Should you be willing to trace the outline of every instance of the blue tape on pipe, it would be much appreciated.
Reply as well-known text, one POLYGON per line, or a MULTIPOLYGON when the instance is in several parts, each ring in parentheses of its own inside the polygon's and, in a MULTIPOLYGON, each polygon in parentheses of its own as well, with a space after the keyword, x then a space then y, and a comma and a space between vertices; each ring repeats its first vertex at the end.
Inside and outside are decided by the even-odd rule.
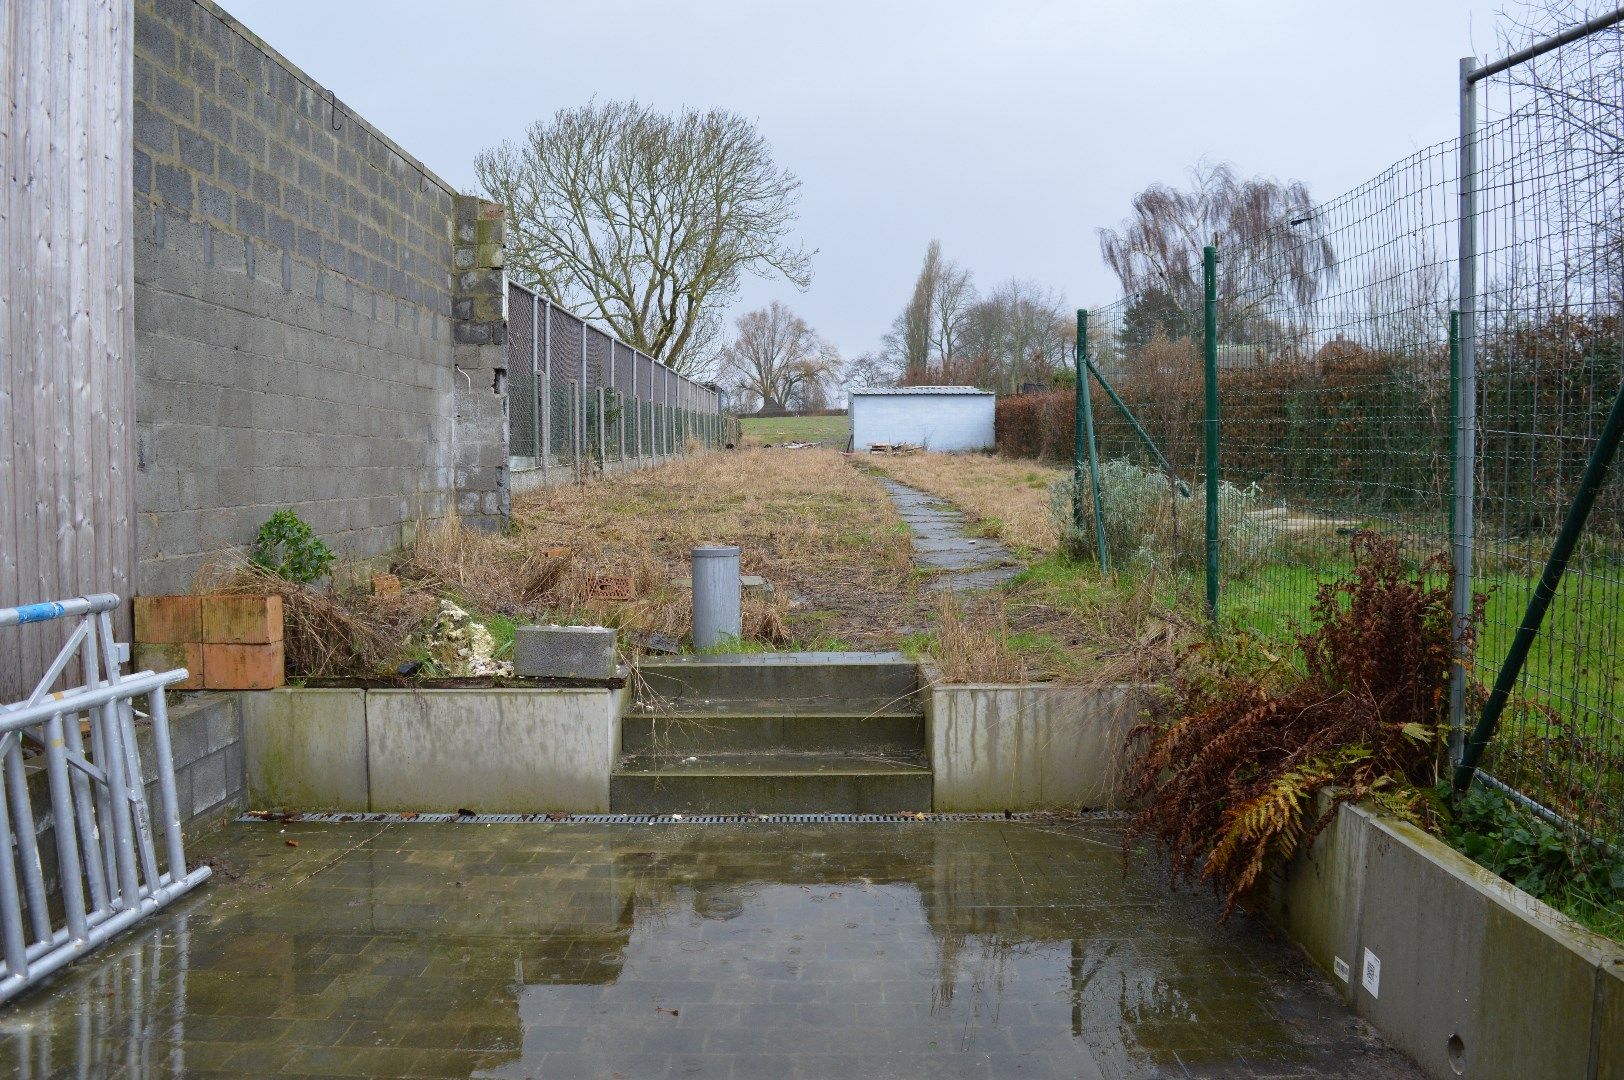
POLYGON ((66 610, 63 604, 56 602, 46 602, 21 606, 16 609, 18 616, 18 624, 47 621, 62 616, 66 610))

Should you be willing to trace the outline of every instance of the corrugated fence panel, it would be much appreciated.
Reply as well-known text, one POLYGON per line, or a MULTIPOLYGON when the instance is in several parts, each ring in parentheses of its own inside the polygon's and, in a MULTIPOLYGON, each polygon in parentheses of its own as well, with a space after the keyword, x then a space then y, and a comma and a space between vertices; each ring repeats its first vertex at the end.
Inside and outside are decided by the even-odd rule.
MULTIPOLYGON (((0 443, 8 462, 0 484, 0 607, 103 591, 129 598, 134 554, 132 303, 131 9, 128 0, 37 0, 0 7, 0 82, 5 91, 0 158, 6 197, 0 201, 0 443)), ((60 642, 54 634, 32 628, 0 634, 0 700, 16 700, 39 675, 60 642)), ((128 602, 119 613, 118 636, 129 639, 128 602)))

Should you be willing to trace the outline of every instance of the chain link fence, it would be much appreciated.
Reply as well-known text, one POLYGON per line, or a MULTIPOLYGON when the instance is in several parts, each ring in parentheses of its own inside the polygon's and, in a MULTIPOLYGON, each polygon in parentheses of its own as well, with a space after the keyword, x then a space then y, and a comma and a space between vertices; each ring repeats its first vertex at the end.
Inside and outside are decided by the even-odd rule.
MULTIPOLYGON (((1457 619, 1479 595, 1485 604, 1475 647, 1465 651, 1454 695, 1454 761, 1471 763, 1474 725, 1485 742, 1482 773, 1542 809, 1616 844, 1624 832, 1624 482, 1597 479, 1593 461, 1609 453, 1624 374, 1620 319, 1624 293, 1624 51, 1617 22, 1485 68, 1463 65, 1462 135, 1414 153, 1352 191, 1257 232, 1247 244, 1218 242, 1216 271, 1205 284, 1216 332, 1205 331, 1205 309, 1163 293, 1139 294, 1087 313, 1086 346, 1106 552, 1115 568, 1134 563, 1168 569, 1179 589, 1211 599, 1220 622, 1284 640, 1305 620, 1320 584, 1347 571, 1353 532, 1379 530, 1418 563, 1436 554, 1458 569, 1457 619), (1542 575, 1553 584, 1537 635, 1520 629, 1536 609, 1542 575), (1587 523, 1574 524, 1582 493, 1595 499, 1587 523), (1491 706, 1497 677, 1504 693, 1503 715, 1491 706), (1216 460, 1205 441, 1216 417, 1216 460)), ((1099 558, 1084 437, 1075 440, 1073 553, 1099 558)))
POLYGON ((638 467, 696 449, 722 447, 725 430, 719 391, 675 373, 658 361, 586 323, 520 285, 508 283, 509 455, 514 475, 537 472, 544 483, 571 480, 638 467))

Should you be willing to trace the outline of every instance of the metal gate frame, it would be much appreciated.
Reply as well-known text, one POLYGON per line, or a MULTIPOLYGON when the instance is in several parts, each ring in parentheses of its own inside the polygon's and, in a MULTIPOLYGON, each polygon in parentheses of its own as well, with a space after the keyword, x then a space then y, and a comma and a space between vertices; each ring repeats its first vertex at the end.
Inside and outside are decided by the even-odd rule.
POLYGON ((74 599, 0 609, 0 629, 72 617, 80 620, 26 700, 0 708, 0 754, 6 788, 0 804, 0 1000, 5 1001, 194 888, 212 874, 206 865, 187 872, 176 794, 164 688, 187 677, 186 669, 121 675, 110 613, 121 603, 115 594, 97 594, 74 599), (43 757, 49 792, 50 820, 54 827, 58 898, 49 897, 29 789, 23 742, 34 743, 43 757), (155 778, 160 800, 164 870, 160 870, 136 742, 134 700, 145 696, 153 738, 155 778), (80 661, 82 686, 51 692, 76 656, 80 661), (89 754, 81 730, 81 716, 88 720, 89 754))

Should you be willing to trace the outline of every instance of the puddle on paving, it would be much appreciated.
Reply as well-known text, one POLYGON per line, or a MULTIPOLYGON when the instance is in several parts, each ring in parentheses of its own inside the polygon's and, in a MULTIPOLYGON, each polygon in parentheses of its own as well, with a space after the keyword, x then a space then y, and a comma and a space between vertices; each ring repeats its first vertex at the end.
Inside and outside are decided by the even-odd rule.
POLYGON ((599 826, 571 825, 234 825, 206 849, 221 867, 214 884, 0 1012, 0 1065, 10 1075, 472 1075, 496 1077, 898 1077, 1413 1076, 1288 950, 1239 920, 1220 930, 1204 898, 1170 895, 1150 872, 1122 872, 1114 829, 1098 824, 989 823, 896 825, 599 826))

